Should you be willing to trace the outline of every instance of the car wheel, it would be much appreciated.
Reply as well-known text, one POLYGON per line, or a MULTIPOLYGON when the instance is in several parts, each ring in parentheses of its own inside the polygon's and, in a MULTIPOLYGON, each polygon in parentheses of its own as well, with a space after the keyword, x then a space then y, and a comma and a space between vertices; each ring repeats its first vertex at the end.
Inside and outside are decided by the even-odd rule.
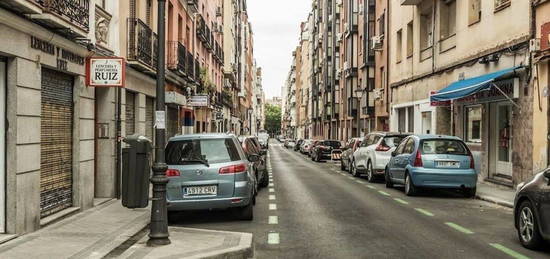
POLYGON ((374 173, 373 170, 371 161, 369 161, 367 167, 367 181, 371 183, 375 181, 374 173))
POLYGON ((341 172, 342 171, 347 171, 344 169, 346 169, 344 164, 344 160, 342 158, 340 165, 341 172))
POLYGON ((476 187, 472 187, 474 188, 468 188, 462 191, 465 193, 463 193, 466 198, 474 198, 476 194, 477 190, 476 187))
POLYGON ((406 172, 405 181, 405 194, 408 196, 414 196, 416 193, 416 187, 415 187, 409 174, 407 173, 406 172))
POLYGON ((266 170, 264 173, 264 177, 263 177, 261 182, 260 183, 260 187, 267 187, 269 183, 268 174, 266 170))
POLYGON ((176 211, 167 211, 167 219, 169 223, 174 223, 178 221, 178 217, 179 213, 176 211))
POLYGON ((249 221, 253 220, 253 203, 252 201, 246 206, 242 207, 238 209, 238 218, 241 220, 245 220, 249 221))
POLYGON ((386 166, 384 174, 386 188, 393 188, 393 186, 394 186, 392 181, 391 180, 389 173, 389 170, 386 166))
POLYGON ((540 248, 543 242, 542 236, 540 235, 538 223, 534 213, 534 207, 530 201, 527 200, 522 202, 520 206, 516 216, 518 229, 517 230, 520 241, 523 246, 529 249, 535 249, 540 248))

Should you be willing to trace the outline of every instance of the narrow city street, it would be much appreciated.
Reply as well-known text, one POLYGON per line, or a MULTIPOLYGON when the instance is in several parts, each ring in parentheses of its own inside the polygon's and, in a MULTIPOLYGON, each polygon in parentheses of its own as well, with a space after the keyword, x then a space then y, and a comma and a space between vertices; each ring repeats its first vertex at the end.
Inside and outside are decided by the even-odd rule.
POLYGON ((229 212, 190 212, 179 215, 170 225, 253 233, 257 258, 501 258, 526 256, 530 258, 544 258, 550 256, 550 251, 537 252, 524 249, 519 243, 514 229, 511 209, 472 199, 467 199, 449 192, 427 192, 417 197, 406 197, 401 189, 388 189, 381 183, 369 184, 364 178, 353 178, 348 173, 340 171, 338 162, 317 163, 298 153, 284 148, 280 143, 272 142, 270 149, 272 184, 258 194, 253 223, 234 220, 229 212))

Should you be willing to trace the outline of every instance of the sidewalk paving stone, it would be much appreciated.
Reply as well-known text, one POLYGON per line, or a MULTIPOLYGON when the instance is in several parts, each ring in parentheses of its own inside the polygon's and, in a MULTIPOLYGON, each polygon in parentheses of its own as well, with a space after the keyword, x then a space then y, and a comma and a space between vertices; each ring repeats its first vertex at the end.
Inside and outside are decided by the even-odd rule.
POLYGON ((511 188, 502 186, 498 186, 494 184, 482 182, 477 182, 477 191, 476 198, 503 206, 511 208, 514 206, 515 190, 511 188))

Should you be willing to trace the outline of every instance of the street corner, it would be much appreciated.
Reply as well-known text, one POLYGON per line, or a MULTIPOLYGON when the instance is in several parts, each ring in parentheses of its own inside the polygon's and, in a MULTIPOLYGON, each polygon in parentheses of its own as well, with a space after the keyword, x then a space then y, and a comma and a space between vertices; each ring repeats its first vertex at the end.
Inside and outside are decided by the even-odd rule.
POLYGON ((157 247, 151 247, 147 246, 148 237, 144 236, 135 244, 127 249, 119 258, 236 258, 254 258, 254 252, 253 235, 249 233, 233 232, 188 228, 175 227, 169 227, 170 238, 171 244, 157 247))

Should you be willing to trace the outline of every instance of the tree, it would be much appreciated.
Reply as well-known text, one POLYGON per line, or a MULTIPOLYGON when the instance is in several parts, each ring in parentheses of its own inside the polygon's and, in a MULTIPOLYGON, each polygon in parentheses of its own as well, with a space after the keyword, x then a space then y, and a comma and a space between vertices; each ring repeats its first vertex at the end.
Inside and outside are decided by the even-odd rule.
POLYGON ((270 135, 274 136, 279 134, 281 129, 281 108, 277 106, 276 106, 268 104, 265 105, 266 115, 265 128, 268 132, 270 135))

